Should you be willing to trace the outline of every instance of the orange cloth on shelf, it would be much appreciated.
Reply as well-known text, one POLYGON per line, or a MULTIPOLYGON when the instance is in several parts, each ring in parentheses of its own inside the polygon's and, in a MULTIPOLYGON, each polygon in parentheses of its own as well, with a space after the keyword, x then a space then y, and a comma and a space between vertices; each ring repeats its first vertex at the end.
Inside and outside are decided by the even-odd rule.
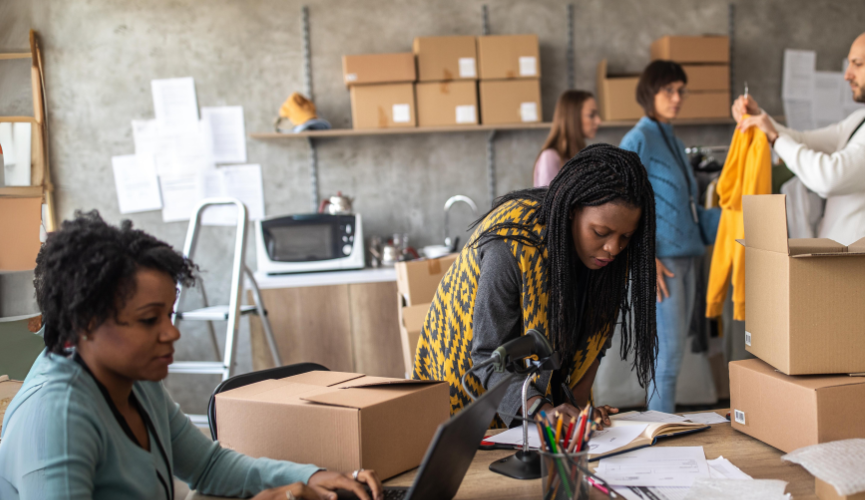
POLYGON ((280 106, 279 115, 282 118, 288 118, 294 126, 305 124, 309 120, 317 118, 316 109, 315 105, 308 98, 296 92, 291 94, 287 100, 280 106))
POLYGON ((742 195, 771 194, 771 160, 770 147, 764 133, 754 126, 744 132, 735 131, 723 171, 717 183, 717 192, 722 212, 712 258, 708 287, 706 316, 711 318, 721 316, 732 276, 734 311, 734 320, 745 321, 745 268, 744 247, 734 240, 744 238, 744 227, 742 207, 742 195))

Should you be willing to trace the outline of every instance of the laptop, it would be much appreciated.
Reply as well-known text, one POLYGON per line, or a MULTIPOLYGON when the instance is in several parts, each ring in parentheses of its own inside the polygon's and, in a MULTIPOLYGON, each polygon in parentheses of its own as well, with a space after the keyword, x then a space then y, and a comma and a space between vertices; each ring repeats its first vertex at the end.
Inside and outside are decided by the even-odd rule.
MULTIPOLYGON (((420 466, 414 481, 410 487, 384 487, 384 496, 385 500, 451 500, 456 494, 460 485, 472 462, 476 452, 513 378, 508 378, 492 388, 445 423, 439 426, 430 446, 420 466)), ((341 490, 337 492, 339 500, 349 500, 358 498, 351 492, 341 490)))

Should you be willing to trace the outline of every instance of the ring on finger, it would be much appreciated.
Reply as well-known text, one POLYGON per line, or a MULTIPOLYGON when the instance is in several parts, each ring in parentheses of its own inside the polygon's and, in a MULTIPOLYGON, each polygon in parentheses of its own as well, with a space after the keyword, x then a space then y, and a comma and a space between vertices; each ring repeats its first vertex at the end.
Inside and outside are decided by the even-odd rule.
POLYGON ((298 500, 296 496, 290 491, 286 491, 286 496, 287 500, 298 500))
POLYGON ((356 470, 352 473, 352 477, 354 481, 357 481, 358 479, 358 475, 365 470, 363 468, 359 468, 361 469, 356 470))

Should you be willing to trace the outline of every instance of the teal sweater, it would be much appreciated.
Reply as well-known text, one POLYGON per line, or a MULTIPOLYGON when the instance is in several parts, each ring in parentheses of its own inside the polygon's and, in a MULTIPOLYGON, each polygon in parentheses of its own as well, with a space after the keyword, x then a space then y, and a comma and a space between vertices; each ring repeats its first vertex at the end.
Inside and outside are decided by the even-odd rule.
POLYGON ((7 410, 3 423, 0 445, 0 496, 3 500, 46 499, 135 499, 148 500, 165 498, 165 491, 157 476, 157 471, 170 482, 168 470, 156 443, 157 438, 163 445, 175 476, 188 483, 191 488, 208 495, 249 497, 264 489, 306 480, 320 468, 261 458, 256 459, 225 449, 202 434, 178 408, 160 382, 135 382, 133 392, 152 420, 157 435, 150 434, 150 453, 140 447, 125 434, 91 376, 73 360, 43 351, 7 410))
POLYGON ((646 169, 655 194, 656 228, 656 255, 662 258, 702 256, 705 251, 705 246, 714 243, 721 213, 720 209, 707 210, 700 206, 696 180, 690 167, 683 143, 674 135, 673 126, 644 117, 622 139, 620 147, 637 153, 646 169), (690 206, 689 185, 697 203, 698 223, 694 222, 690 206), (667 146, 658 126, 664 129, 673 151, 667 146), (686 167, 684 176, 676 155, 686 167))

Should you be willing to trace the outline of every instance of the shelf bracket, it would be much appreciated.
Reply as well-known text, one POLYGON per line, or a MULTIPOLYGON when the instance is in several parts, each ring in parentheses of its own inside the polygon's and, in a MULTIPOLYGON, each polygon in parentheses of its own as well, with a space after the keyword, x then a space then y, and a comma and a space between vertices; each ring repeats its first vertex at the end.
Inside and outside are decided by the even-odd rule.
POLYGON ((482 7, 482 36, 486 36, 490 34, 489 21, 488 7, 485 3, 482 7))
POLYGON ((494 140, 497 132, 493 130, 487 135, 487 148, 486 155, 488 188, 488 194, 490 202, 490 206, 492 207, 494 203, 496 195, 496 180, 495 159, 494 140))
MULTIPOLYGON (((309 30, 309 11, 308 6, 304 5, 301 10, 302 28, 302 43, 304 71, 304 89, 306 96, 309 100, 314 102, 313 95, 311 71, 310 37, 309 30)), ((318 176, 318 171, 317 152, 314 140, 308 136, 307 141, 309 148, 309 170, 312 212, 317 212, 319 203, 318 176)))
POLYGON ((735 85, 736 81, 735 74, 735 55, 734 50, 735 28, 735 4, 731 2, 728 6, 728 25, 729 47, 729 66, 730 88, 731 96, 730 101, 731 103, 735 101, 737 89, 735 85))
POLYGON ((574 23, 574 13, 575 9, 574 4, 567 4, 567 57, 567 89, 575 89, 575 51, 574 46, 575 42, 574 23))

